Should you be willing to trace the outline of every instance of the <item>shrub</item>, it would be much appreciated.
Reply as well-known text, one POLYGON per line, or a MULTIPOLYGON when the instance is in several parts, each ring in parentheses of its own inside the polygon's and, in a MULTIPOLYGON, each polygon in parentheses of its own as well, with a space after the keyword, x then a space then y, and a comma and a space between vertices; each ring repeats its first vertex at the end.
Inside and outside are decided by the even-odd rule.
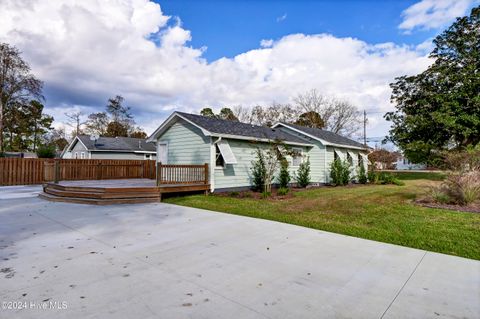
POLYGON ((252 161, 252 166, 251 170, 252 174, 252 179, 253 189, 257 191, 261 191, 263 188, 265 184, 266 172, 266 167, 265 158, 263 153, 260 149, 256 149, 256 160, 252 161))
POLYGON ((347 185, 349 183, 350 179, 350 164, 346 161, 342 161, 338 159, 334 160, 331 164, 330 171, 330 176, 332 180, 332 184, 339 186, 347 185))
POLYGON ((262 194, 262 198, 265 198, 263 199, 270 197, 271 196, 271 192, 269 192, 263 191, 262 194))
POLYGON ((433 186, 428 189, 427 193, 430 198, 435 202, 443 204, 447 204, 452 202, 451 198, 446 194, 444 187, 440 186, 440 187, 433 186))
POLYGON ((309 185, 311 179, 310 174, 310 162, 308 157, 307 156, 306 160, 301 163, 297 171, 296 181, 299 186, 301 187, 305 187, 309 185))
POLYGON ((286 188, 288 189, 289 184, 291 180, 291 178, 290 174, 288 170, 288 161, 284 159, 284 160, 281 161, 281 166, 278 179, 280 188, 286 188))
POLYGON ((368 180, 367 177, 364 165, 362 164, 359 169, 358 176, 358 182, 362 184, 366 184, 368 180))
POLYGON ((55 158, 56 154, 56 151, 54 146, 52 145, 47 145, 43 146, 40 146, 37 151, 36 153, 38 158, 55 158))
POLYGON ((288 194, 289 190, 289 189, 284 187, 280 187, 277 191, 277 195, 281 196, 285 196, 284 195, 288 194))
POLYGON ((235 191, 233 191, 229 193, 229 196, 232 197, 238 197, 239 196, 239 192, 235 191))
POLYGON ((447 177, 443 184, 444 188, 444 193, 452 199, 456 204, 465 205, 471 204, 480 199, 480 171, 475 170, 465 173, 453 172, 447 175, 447 177))
POLYGON ((368 173, 368 182, 375 184, 377 184, 379 181, 379 174, 377 174, 374 170, 370 170, 368 173))

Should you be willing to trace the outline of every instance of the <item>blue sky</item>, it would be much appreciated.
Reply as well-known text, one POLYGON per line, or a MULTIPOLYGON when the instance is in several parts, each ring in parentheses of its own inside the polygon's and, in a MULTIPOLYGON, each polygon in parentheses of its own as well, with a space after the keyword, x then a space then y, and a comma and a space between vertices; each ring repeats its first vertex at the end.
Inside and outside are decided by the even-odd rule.
POLYGON ((233 57, 243 52, 257 48, 262 39, 277 39, 289 34, 296 33, 310 34, 327 33, 339 37, 354 37, 370 43, 394 42, 400 44, 408 44, 417 45, 437 34, 439 30, 423 30, 410 34, 405 34, 397 27, 401 22, 401 12, 419 1, 391 1, 288 1, 191 1, 165 0, 159 2, 165 14, 179 17, 185 29, 191 30, 192 36, 191 46, 196 47, 207 46, 204 57, 211 61, 224 57, 233 57))

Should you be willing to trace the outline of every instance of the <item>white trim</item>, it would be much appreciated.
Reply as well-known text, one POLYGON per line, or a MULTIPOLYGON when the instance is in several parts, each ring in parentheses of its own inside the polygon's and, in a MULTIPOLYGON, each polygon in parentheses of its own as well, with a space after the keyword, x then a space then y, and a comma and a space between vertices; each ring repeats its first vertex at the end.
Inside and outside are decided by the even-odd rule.
POLYGON ((215 157, 216 153, 215 148, 215 143, 219 141, 221 139, 220 138, 215 142, 213 142, 213 137, 210 137, 210 163, 209 167, 210 171, 210 188, 211 192, 214 192, 215 188, 215 161, 216 163, 215 157))
POLYGON ((339 150, 335 148, 332 150, 334 150, 334 154, 335 152, 342 162, 343 161, 347 159, 347 158, 346 154, 342 152, 344 151, 340 150, 339 150))
POLYGON ((327 146, 333 146, 343 148, 347 148, 363 150, 368 150, 368 148, 366 148, 354 146, 343 144, 339 144, 328 142, 325 140, 312 135, 305 132, 299 129, 292 127, 280 122, 276 122, 271 128, 275 128, 279 126, 283 126, 297 132, 316 140, 322 143, 323 145, 327 146))
POLYGON ((85 152, 80 152, 80 159, 85 159, 85 152))

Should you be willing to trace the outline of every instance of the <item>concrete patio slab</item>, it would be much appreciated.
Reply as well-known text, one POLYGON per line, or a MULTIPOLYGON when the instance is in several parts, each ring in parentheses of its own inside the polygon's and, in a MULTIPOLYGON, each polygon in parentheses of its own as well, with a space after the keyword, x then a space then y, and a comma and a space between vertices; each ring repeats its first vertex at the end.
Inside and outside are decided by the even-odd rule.
POLYGON ((480 261, 471 260, 350 237, 281 223, 159 203, 155 204, 100 206, 46 202, 37 198, 8 196, 0 189, 0 318, 226 318, 476 318, 480 317, 480 261), (25 305, 27 309, 8 309, 20 305, 25 305), (35 309, 44 306, 48 309, 35 309))

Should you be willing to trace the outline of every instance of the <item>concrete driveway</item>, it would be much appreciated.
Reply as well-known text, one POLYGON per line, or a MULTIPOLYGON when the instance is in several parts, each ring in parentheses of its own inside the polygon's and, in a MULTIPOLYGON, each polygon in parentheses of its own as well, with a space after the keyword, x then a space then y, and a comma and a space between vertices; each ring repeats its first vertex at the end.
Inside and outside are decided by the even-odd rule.
POLYGON ((478 318, 480 314, 480 262, 268 221, 163 204, 125 205, 99 207, 75 204, 51 203, 32 197, 0 197, 0 318, 318 318, 478 318))

